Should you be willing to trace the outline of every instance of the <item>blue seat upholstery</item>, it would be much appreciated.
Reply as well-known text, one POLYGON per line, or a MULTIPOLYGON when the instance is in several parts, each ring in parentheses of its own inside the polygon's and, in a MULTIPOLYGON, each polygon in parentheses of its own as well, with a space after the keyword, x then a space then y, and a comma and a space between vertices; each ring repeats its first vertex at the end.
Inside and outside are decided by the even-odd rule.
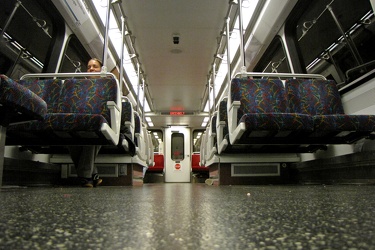
POLYGON ((1 115, 0 120, 0 126, 7 126, 11 123, 18 122, 33 120, 42 120, 47 111, 47 106, 46 102, 34 93, 28 89, 4 75, 0 75, 0 111, 1 115))
POLYGON ((0 153, 0 188, 2 185, 2 181, 4 158, 4 153, 7 130, 8 126, 12 123, 18 123, 20 122, 25 123, 34 120, 43 120, 47 111, 47 106, 46 102, 33 92, 21 85, 4 75, 0 75, 0 153))
MULTIPOLYGON (((141 122, 139 114, 135 112, 134 115, 134 126, 135 124, 134 130, 134 134, 137 135, 141 134, 141 122)), ((136 146, 139 147, 140 142, 137 136, 135 136, 134 141, 136 146)))
POLYGON ((111 113, 106 102, 117 102, 118 87, 115 79, 101 78, 97 79, 73 79, 65 80, 59 92, 59 81, 45 80, 34 82, 34 85, 29 82, 22 83, 28 85, 47 100, 49 104, 49 113, 45 114, 44 121, 34 121, 27 124, 14 125, 9 127, 7 141, 7 145, 99 145, 114 144, 106 136, 104 130, 111 126, 111 113), (38 90, 43 88, 43 92, 38 90))
POLYGON ((230 144, 261 144, 265 145, 280 144, 298 144, 298 137, 303 134, 310 134, 313 130, 313 121, 310 115, 292 112, 290 112, 282 80, 238 78, 232 80, 230 92, 231 94, 232 105, 236 105, 229 117, 232 121, 229 122, 230 144))
POLYGON ((217 140, 217 144, 218 152, 219 154, 225 150, 230 145, 229 142, 228 120, 227 104, 227 100, 225 99, 219 102, 218 111, 216 126, 217 140))
POLYGON ((131 102, 122 102, 121 122, 121 124, 120 131, 123 133, 127 133, 130 135, 128 136, 134 137, 133 132, 134 134, 134 128, 132 129, 128 128, 135 125, 133 123, 132 125, 133 113, 133 108, 131 102))
POLYGON ((63 83, 61 79, 54 79, 38 80, 34 80, 31 79, 27 80, 20 80, 18 83, 27 88, 36 94, 41 98, 47 103, 47 113, 58 113, 57 108, 59 100, 60 95, 62 90, 62 85, 63 83))
POLYGON ((204 156, 206 161, 208 161, 212 159, 217 152, 217 135, 216 131, 217 131, 216 125, 217 121, 217 112, 214 112, 214 113, 210 119, 209 122, 209 126, 207 126, 206 131, 206 138, 205 136, 206 144, 206 151, 204 156))
MULTIPOLYGON (((375 139, 375 115, 351 115, 345 114, 339 92, 334 81, 328 81, 321 75, 308 75, 304 78, 305 74, 280 74, 284 77, 291 77, 284 83, 279 79, 254 79, 250 77, 236 78, 232 79, 229 89, 229 94, 218 106, 217 135, 218 153, 279 152, 291 152, 295 153, 314 152, 320 149, 326 149, 329 144, 351 144, 361 139, 375 139)), ((257 76, 257 73, 248 73, 249 76, 257 76)))
POLYGON ((345 114, 338 89, 335 82, 330 80, 306 79, 290 79, 286 81, 286 86, 290 109, 294 112, 309 115, 313 117, 314 125, 314 132, 309 136, 310 142, 324 143, 331 144, 352 143, 360 139, 365 138, 375 131, 375 115, 349 115, 345 114))
POLYGON ((284 88, 282 82, 279 80, 269 80, 263 79, 259 80, 247 79, 234 79, 232 82, 232 101, 241 101, 241 105, 238 110, 237 117, 237 123, 244 122, 248 131, 264 130, 271 131, 294 130, 292 131, 303 130, 311 131, 313 129, 310 116, 305 115, 301 115, 298 113, 290 113, 287 101, 285 97, 284 88))

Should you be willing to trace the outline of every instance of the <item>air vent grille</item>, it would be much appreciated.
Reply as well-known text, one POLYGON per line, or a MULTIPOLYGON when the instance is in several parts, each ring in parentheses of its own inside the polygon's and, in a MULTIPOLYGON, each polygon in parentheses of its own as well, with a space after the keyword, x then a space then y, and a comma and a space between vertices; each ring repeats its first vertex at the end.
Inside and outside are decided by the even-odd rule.
POLYGON ((237 177, 256 176, 280 176, 280 164, 278 163, 247 163, 245 164, 232 164, 231 167, 231 176, 237 177))
MULTIPOLYGON (((102 177, 117 177, 119 176, 118 171, 118 164, 95 164, 98 170, 99 175, 102 177)), ((69 164, 69 171, 68 176, 71 177, 76 177, 77 175, 76 170, 74 166, 74 164, 69 164)))

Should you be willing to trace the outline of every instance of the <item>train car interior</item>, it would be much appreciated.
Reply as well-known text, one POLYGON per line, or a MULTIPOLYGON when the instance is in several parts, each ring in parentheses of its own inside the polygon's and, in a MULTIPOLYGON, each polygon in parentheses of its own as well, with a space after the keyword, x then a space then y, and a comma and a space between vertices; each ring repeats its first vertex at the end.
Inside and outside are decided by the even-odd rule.
POLYGON ((374 249, 375 197, 375 0, 282 0, 188 0, 8 0, 0 2, 0 196, 1 201, 0 230, 0 249, 374 249))

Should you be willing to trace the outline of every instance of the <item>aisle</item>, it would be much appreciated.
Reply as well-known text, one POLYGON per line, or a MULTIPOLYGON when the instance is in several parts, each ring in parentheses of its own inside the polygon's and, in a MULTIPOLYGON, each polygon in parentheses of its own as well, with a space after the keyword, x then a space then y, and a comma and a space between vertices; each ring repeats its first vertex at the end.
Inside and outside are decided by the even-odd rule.
POLYGON ((90 189, 78 188, 32 188, 2 189, 0 193, 1 204, 0 227, 0 249, 375 249, 375 186, 210 186, 203 184, 169 183, 167 184, 147 184, 141 187, 103 187, 90 189))

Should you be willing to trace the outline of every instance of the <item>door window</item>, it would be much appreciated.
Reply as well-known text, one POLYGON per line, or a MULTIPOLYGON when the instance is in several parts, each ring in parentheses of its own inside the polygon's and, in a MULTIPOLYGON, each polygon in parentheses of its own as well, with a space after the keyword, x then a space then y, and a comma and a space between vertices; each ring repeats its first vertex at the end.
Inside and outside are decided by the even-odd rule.
POLYGON ((171 147, 172 153, 171 151, 171 156, 172 160, 177 161, 185 160, 184 159, 184 134, 180 133, 172 133, 171 147))

